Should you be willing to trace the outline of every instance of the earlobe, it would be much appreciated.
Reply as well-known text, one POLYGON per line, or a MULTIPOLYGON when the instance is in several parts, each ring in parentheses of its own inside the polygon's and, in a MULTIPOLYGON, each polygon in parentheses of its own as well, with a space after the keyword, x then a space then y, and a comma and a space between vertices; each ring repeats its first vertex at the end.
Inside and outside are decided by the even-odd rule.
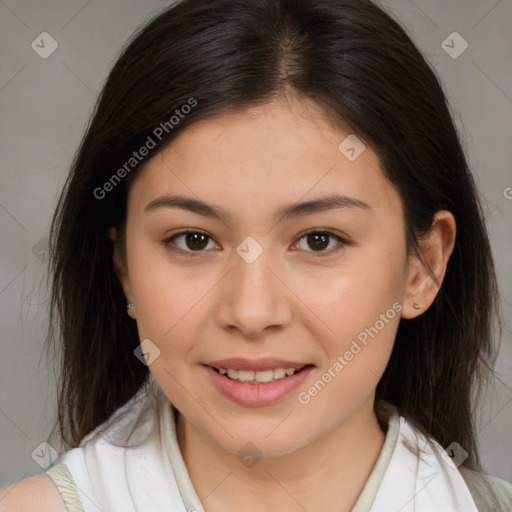
POLYGON ((136 319, 136 315, 135 308, 134 304, 130 303, 126 305, 127 310, 127 314, 133 319, 136 319))
POLYGON ((449 259, 453 251, 456 234, 456 223, 452 212, 441 210, 436 213, 430 231, 418 243, 419 247, 417 252, 411 256, 404 303, 401 317, 407 319, 417 317, 429 308, 435 299, 444 279, 449 259))

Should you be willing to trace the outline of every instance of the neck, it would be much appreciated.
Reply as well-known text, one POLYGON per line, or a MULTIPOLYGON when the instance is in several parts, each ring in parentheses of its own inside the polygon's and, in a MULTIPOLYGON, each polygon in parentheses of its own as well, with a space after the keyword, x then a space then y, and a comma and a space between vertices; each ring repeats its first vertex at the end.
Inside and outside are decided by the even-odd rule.
POLYGON ((315 441, 291 453, 280 456, 260 459, 253 467, 244 467, 236 455, 225 450, 191 424, 182 414, 178 414, 176 422, 178 442, 192 483, 207 512, 244 510, 248 512, 263 510, 270 512, 286 510, 291 511, 317 510, 343 512, 352 510, 368 479, 381 451, 385 436, 373 408, 373 395, 363 406, 346 421, 315 441))

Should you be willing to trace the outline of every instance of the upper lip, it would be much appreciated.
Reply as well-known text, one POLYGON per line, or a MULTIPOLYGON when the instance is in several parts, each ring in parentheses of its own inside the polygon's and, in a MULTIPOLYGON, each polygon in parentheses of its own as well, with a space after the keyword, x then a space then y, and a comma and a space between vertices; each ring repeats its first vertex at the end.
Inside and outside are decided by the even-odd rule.
POLYGON ((294 368, 298 369, 308 365, 309 363, 285 360, 283 359, 268 357, 257 359, 250 359, 239 357, 230 358, 204 363, 206 365, 218 369, 230 369, 259 371, 280 368, 294 368))

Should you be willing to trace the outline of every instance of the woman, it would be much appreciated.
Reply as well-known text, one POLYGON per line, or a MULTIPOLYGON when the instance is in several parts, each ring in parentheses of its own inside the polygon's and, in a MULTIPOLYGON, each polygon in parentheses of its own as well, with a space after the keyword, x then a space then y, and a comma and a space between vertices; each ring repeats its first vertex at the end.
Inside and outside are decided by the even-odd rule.
POLYGON ((52 228, 53 295, 52 324, 61 328, 64 350, 59 405, 59 429, 68 451, 46 474, 19 484, 8 496, 7 510, 36 510, 28 495, 37 491, 51 510, 189 510, 445 511, 511 510, 512 485, 480 473, 472 399, 495 354, 491 336, 497 294, 492 256, 476 191, 441 88, 431 68, 397 22, 368 0, 185 0, 158 16, 136 34, 112 69, 58 205, 52 228))

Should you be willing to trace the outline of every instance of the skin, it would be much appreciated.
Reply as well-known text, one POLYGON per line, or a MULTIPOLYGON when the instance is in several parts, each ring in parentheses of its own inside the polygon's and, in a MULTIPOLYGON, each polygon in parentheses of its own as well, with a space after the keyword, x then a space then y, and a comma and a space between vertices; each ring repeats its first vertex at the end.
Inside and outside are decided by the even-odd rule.
POLYGON ((130 188, 124 246, 116 245, 115 264, 128 302, 136 306, 128 311, 137 324, 141 340, 149 338, 161 352, 148 368, 180 414, 177 419, 178 441, 193 484, 207 512, 236 510, 297 511, 309 510, 348 511, 354 506, 378 458, 385 436, 374 411, 375 389, 389 359, 400 318, 411 318, 425 312, 435 297, 455 241, 455 221, 448 211, 437 212, 430 234, 420 243, 424 260, 406 251, 403 204, 396 190, 385 177, 377 157, 368 144, 362 154, 352 163, 337 148, 349 133, 331 125, 314 102, 290 95, 242 112, 231 112, 192 124, 146 164, 130 188), (275 404, 258 407, 238 405, 215 390, 202 363, 234 356, 253 358, 269 356, 313 364, 314 368, 300 388, 275 404), (346 351, 359 333, 376 322, 395 302, 403 305, 400 312, 306 405, 299 403, 297 394, 308 389, 346 351), (316 212, 275 223, 272 216, 283 205, 320 198, 336 192, 365 202, 369 208, 348 207, 316 212), (176 208, 164 207, 143 211, 152 200, 166 194, 181 194, 229 210, 232 219, 218 220, 176 208), (195 258, 173 252, 161 242, 184 229, 199 230, 209 235, 198 253, 184 235, 173 242, 195 258), (235 250, 250 235, 264 249, 261 255, 249 264, 235 250), (245 467, 236 454, 248 441, 255 445, 263 457, 253 467, 245 467), (350 242, 342 245, 332 236, 320 249, 302 235, 311 230, 330 231, 350 242))

